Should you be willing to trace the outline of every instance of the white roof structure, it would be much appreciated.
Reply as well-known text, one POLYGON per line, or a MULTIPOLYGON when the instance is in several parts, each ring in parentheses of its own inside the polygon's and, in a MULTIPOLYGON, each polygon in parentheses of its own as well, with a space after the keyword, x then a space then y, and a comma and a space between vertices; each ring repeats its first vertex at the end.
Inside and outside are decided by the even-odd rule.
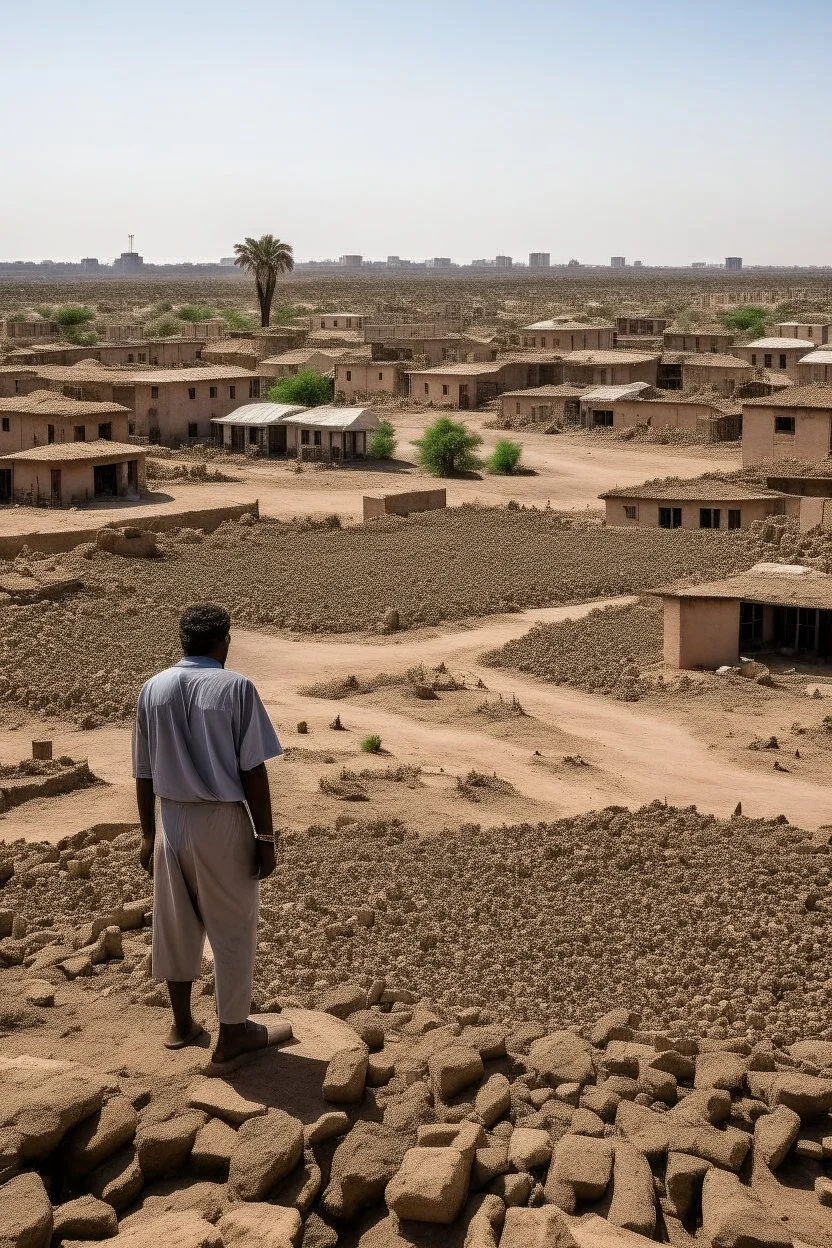
POLYGON ((305 410, 302 406, 296 405, 267 402, 262 402, 243 405, 223 417, 213 418, 211 423, 222 425, 265 427, 281 424, 285 418, 305 410))
POLYGON ((613 402, 627 398, 637 398, 643 391, 651 388, 648 382, 634 382, 625 384, 600 386, 587 391, 579 397, 581 404, 603 402, 613 402))
POLYGON ((321 406, 303 410, 299 413, 285 417, 281 423, 315 428, 338 430, 371 430, 377 428, 380 422, 378 416, 370 407, 347 407, 321 406))
POLYGON ((757 349, 767 351, 779 351, 791 349, 812 349, 816 344, 809 340, 786 337, 764 337, 742 345, 746 349, 757 349))
POLYGON ((799 363, 807 363, 827 365, 832 363, 832 347, 826 347, 816 350, 800 358, 799 363))
POLYGON ((577 322, 568 320, 564 321, 549 319, 527 325, 522 327, 522 331, 561 331, 572 332, 615 328, 608 322, 594 323, 577 322))

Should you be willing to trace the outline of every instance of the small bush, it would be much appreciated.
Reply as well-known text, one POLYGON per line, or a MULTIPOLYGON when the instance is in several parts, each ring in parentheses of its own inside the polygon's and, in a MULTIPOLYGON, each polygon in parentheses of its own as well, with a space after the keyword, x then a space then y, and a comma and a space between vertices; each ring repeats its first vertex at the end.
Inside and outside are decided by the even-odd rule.
POLYGON ((306 407, 314 407, 329 403, 333 399, 334 389, 333 381, 310 369, 303 369, 293 376, 284 378, 278 381, 268 390, 267 397, 272 402, 298 405, 306 407))
POLYGON ((514 473, 518 468, 522 454, 522 448, 519 443, 506 439, 499 439, 496 444, 493 452, 486 463, 490 473, 505 475, 514 473))
POLYGON ((176 314, 181 320, 193 323, 197 323, 209 320, 213 317, 214 313, 209 307, 202 305, 182 305, 177 310, 176 314))
POLYGON ((360 747, 363 752, 376 754, 381 750, 382 742, 381 737, 377 734, 369 734, 360 742, 360 747))
POLYGON ((225 320, 230 329, 239 330, 250 330, 254 328, 254 322, 252 318, 234 309, 225 309, 220 312, 220 316, 225 320))
POLYGON ((293 324, 298 316, 302 315, 306 312, 305 308, 288 306, 286 307, 281 307, 272 313, 271 319, 272 323, 281 326, 287 326, 293 324))
POLYGON ((395 452, 397 439, 392 423, 388 420, 383 420, 378 427, 371 435, 368 441, 368 453, 371 458, 381 460, 388 460, 392 458, 395 452))
POLYGON ((63 328, 86 324, 94 318, 94 313, 92 309, 79 305, 66 305, 55 310, 52 318, 63 328))
POLYGON ((155 322, 150 324, 145 327, 147 336, 151 338, 163 338, 175 336, 180 333, 180 324, 174 315, 165 315, 155 322))
POLYGON ((433 475, 447 477, 473 470, 480 466, 476 452, 482 441, 481 437, 469 430, 463 422, 455 421, 447 417, 441 417, 425 429, 424 436, 415 443, 418 449, 420 466, 433 475))
POLYGON ((766 314, 764 308, 757 306, 746 306, 741 308, 737 308, 725 313, 721 317, 722 324, 729 328, 751 333, 756 337, 764 336, 766 328, 766 314))
POLYGON ((73 345, 88 346, 93 346, 97 344, 99 340, 99 336, 95 330, 84 330, 74 326, 70 326, 62 331, 62 338, 67 342, 73 345))

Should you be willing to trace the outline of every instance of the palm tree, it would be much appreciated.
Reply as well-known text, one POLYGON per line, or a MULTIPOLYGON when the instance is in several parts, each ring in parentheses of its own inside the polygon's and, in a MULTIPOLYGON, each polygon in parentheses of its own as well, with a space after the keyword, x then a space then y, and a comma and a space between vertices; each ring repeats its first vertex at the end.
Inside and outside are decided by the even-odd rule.
POLYGON ((266 234, 258 239, 246 237, 244 242, 234 244, 235 262, 240 268, 254 276, 261 315, 261 326, 269 327, 271 307, 278 275, 291 271, 294 266, 293 247, 270 234, 266 234))

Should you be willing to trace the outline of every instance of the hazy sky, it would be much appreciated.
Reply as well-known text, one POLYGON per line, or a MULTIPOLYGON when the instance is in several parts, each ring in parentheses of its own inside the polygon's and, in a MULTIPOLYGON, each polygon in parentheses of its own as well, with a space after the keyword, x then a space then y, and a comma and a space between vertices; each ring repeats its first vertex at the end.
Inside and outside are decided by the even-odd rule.
POLYGON ((556 261, 608 262, 611 253, 664 265, 742 254, 747 263, 832 263, 832 162, 829 155, 831 0, 804 0, 795 10, 773 0, 442 0, 400 1, 148 0, 133 6, 118 0, 44 0, 32 5, 0 0, 0 90, 6 120, 0 139, 0 258, 71 259, 90 254, 107 260, 126 248, 128 230, 147 260, 218 259, 242 236, 270 231, 293 243, 298 260, 359 252, 367 257, 448 255, 461 259, 544 250, 556 261))

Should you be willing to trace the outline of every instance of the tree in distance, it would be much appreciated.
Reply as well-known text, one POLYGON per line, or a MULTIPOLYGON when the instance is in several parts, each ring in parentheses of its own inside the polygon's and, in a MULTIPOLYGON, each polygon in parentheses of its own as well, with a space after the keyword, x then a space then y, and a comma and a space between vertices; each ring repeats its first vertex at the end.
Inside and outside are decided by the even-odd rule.
POLYGON ((269 401, 308 407, 314 407, 329 403, 333 399, 334 389, 334 381, 310 369, 302 369, 297 374, 279 380, 268 390, 267 397, 269 401))
POLYGON ((463 422, 453 420, 448 417, 440 417, 425 429, 423 437, 416 441, 420 466, 433 475, 447 477, 474 470, 481 465, 476 453, 482 441, 481 437, 467 428, 463 422))
POLYGON ((261 327, 268 327, 270 323, 270 314, 278 276, 291 271, 294 266, 293 250, 291 246, 268 233, 257 239, 247 236, 243 243, 234 244, 235 264, 244 271, 253 275, 261 314, 261 327))
POLYGON ((520 444, 508 439, 499 439, 495 445, 494 451, 487 461, 488 471, 493 474, 508 475, 514 473, 518 468, 522 454, 522 448, 520 444))
POLYGON ((64 329, 88 323, 95 317, 92 309, 78 305, 66 305, 55 309, 52 318, 64 329))
POLYGON ((377 429, 373 431, 368 441, 368 453, 371 458, 379 460, 388 460, 392 458, 395 452, 397 439, 393 425, 389 420, 382 420, 377 429))

